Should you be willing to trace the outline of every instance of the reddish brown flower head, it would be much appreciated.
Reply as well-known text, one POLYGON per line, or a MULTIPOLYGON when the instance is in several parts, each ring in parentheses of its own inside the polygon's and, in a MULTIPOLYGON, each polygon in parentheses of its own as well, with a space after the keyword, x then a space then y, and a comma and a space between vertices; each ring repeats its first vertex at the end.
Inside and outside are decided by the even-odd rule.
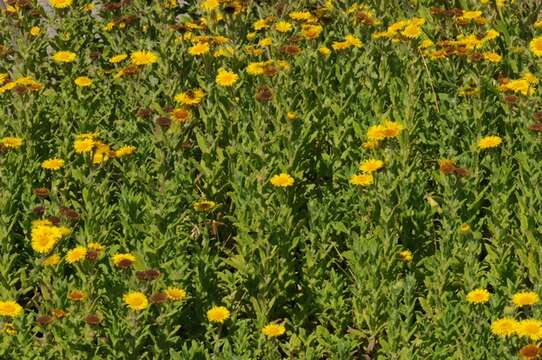
POLYGON ((278 73, 278 69, 274 66, 270 64, 266 64, 263 69, 264 75, 269 76, 271 76, 270 77, 275 75, 278 73))
POLYGON ((542 112, 535 112, 533 115, 534 119, 538 121, 541 121, 542 119, 542 112))
POLYGON ((63 216, 72 221, 76 221, 80 219, 80 215, 74 210, 66 207, 60 207, 60 212, 63 216))
POLYGON ((272 100, 273 96, 273 92, 267 86, 263 86, 259 88, 257 93, 256 96, 256 100, 260 102, 266 102, 272 100))
POLYGON ((55 216, 51 216, 49 217, 48 218, 48 219, 53 225, 58 226, 60 223, 60 218, 59 218, 55 216))
POLYGON ((504 97, 504 101, 509 105, 513 105, 517 103, 519 99, 517 96, 511 95, 509 95, 504 97))
POLYGON ((538 359, 541 354, 541 349, 535 344, 530 344, 524 346, 520 349, 519 354, 522 359, 538 359))
POLYGON ((54 318, 50 316, 46 315, 42 315, 38 317, 37 318, 36 320, 39 325, 43 327, 48 325, 52 323, 54 320, 54 318))
POLYGON ((157 292, 159 293, 155 293, 150 296, 149 300, 151 304, 160 304, 166 301, 167 299, 167 295, 161 292, 157 292))
POLYGON ((160 275, 160 274, 159 270, 153 269, 147 269, 149 270, 141 271, 137 271, 135 274, 138 279, 144 281, 148 281, 157 279, 160 275))
POLYGON ((133 264, 133 261, 132 261, 128 259, 123 259, 119 261, 118 264, 119 267, 127 269, 128 268, 133 264))
POLYGON ((287 45, 280 48, 280 51, 285 54, 292 56, 295 56, 299 54, 301 50, 297 45, 289 44, 291 45, 287 45))
POLYGON ((454 170, 454 172, 457 176, 462 177, 468 177, 470 175, 468 171, 467 170, 462 168, 456 167, 454 170))
POLYGON ((483 58, 483 54, 479 52, 474 52, 473 54, 472 52, 471 59, 473 61, 481 61, 483 58))
POLYGON ((46 209, 45 206, 40 205, 35 207, 34 208, 32 211, 36 216, 42 216, 45 212, 46 209))
POLYGON ((144 109, 140 109, 137 114, 138 116, 145 119, 149 118, 152 114, 153 113, 152 109, 146 108, 142 108, 144 109))
POLYGON ((101 322, 101 321, 100 317, 95 314, 90 314, 85 317, 85 321, 88 325, 95 326, 100 324, 101 322))
POLYGON ((87 250, 86 257, 87 260, 91 261, 95 261, 97 260, 99 256, 99 252, 95 250, 87 250))
POLYGON ((159 117, 156 121, 157 124, 161 127, 165 129, 169 128, 171 124, 171 122, 170 118, 166 117, 159 117))
POLYGON ((49 190, 46 188, 34 188, 33 191, 34 195, 44 198, 48 196, 49 194, 49 190))
POLYGON ((61 309, 53 309, 52 312, 53 316, 55 316, 57 318, 62 318, 66 316, 67 315, 65 311, 61 309))
POLYGON ((528 129, 534 132, 542 132, 542 123, 536 123, 529 126, 528 129))

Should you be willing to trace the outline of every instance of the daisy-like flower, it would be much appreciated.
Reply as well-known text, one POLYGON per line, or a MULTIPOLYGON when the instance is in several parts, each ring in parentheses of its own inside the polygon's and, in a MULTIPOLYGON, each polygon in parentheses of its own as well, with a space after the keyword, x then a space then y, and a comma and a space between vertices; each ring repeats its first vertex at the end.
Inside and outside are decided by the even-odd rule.
POLYGON ((360 170, 365 173, 371 173, 383 168, 384 164, 384 162, 380 160, 374 159, 370 159, 362 162, 359 166, 359 170, 360 170))
POLYGON ((292 24, 289 23, 285 21, 278 21, 274 26, 275 30, 278 32, 285 33, 291 31, 293 28, 292 24))
POLYGON ((295 179, 286 173, 280 173, 282 174, 274 175, 270 180, 271 184, 276 187, 288 187, 293 186, 295 179))
POLYGON ((86 293, 82 291, 78 290, 71 290, 68 294, 67 296, 69 300, 74 301, 84 301, 87 297, 86 293))
POLYGON ((41 166, 43 169, 55 171, 58 170, 64 166, 65 161, 61 159, 57 158, 51 158, 53 159, 49 159, 42 162, 41 166))
POLYGON ((542 339, 542 321, 533 319, 526 319, 522 320, 518 323, 516 331, 517 335, 527 337, 533 341, 537 341, 542 339))
POLYGON ((123 295, 123 302, 132 310, 136 311, 140 311, 146 309, 148 306, 148 301, 146 295, 141 292, 130 292, 128 293, 123 295))
POLYGON ((498 136, 486 136, 479 140, 478 147, 481 149, 486 149, 498 147, 502 143, 502 139, 498 136))
POLYGON ((189 109, 182 107, 174 109, 171 113, 171 119, 178 123, 185 123, 189 121, 192 117, 192 113, 189 109))
POLYGON ((112 256, 112 260, 115 266, 122 267, 128 267, 132 265, 136 260, 135 256, 129 253, 120 253, 112 256))
POLYGON ((209 52, 210 51, 210 47, 208 43, 206 42, 199 42, 191 46, 188 50, 189 54, 193 56, 200 56, 205 54, 209 52))
POLYGON ((0 139, 0 145, 1 145, 6 148, 11 149, 16 149, 22 146, 23 142, 23 139, 15 137, 5 137, 0 139))
POLYGON ((532 360, 539 359, 542 354, 542 349, 540 349, 538 345, 534 344, 530 344, 523 346, 519 351, 519 355, 521 359, 526 360, 532 360))
POLYGON ((0 316, 4 316, 13 318, 18 316, 22 314, 23 310, 23 309, 17 302, 13 301, 0 301, 0 316))
POLYGON ((74 148, 75 152, 79 154, 84 153, 91 152, 93 149, 95 145, 95 141, 90 137, 86 137, 88 138, 80 138, 75 140, 74 144, 74 148))
POLYGON ((127 59, 128 55, 126 54, 119 54, 110 58, 109 61, 110 63, 115 64, 120 62, 126 59, 127 59))
POLYGON ((36 37, 40 35, 41 33, 41 28, 40 28, 37 26, 33 26, 30 30, 30 32, 31 36, 36 37))
POLYGON ((87 87, 93 84, 93 80, 86 76, 79 76, 81 77, 77 77, 74 81, 75 84, 80 87, 87 87))
POLYGON ((168 299, 170 300, 177 301, 181 301, 185 299, 186 299, 187 295, 185 290, 180 288, 174 287, 168 287, 164 292, 168 299))
POLYGON ((374 179, 372 175, 369 173, 365 173, 367 174, 360 174, 352 175, 350 179, 350 183, 353 185, 362 186, 368 186, 374 183, 374 179))
POLYGON ((404 262, 407 263, 411 262, 413 260, 413 256, 411 251, 409 250, 404 250, 400 252, 399 253, 399 259, 404 262))
POLYGON ((204 0, 201 4, 200 6, 202 10, 206 11, 210 11, 214 10, 218 8, 220 4, 219 0, 204 0))
POLYGON ((510 336, 515 334, 519 323, 515 320, 510 318, 502 318, 497 320, 496 320, 491 323, 491 332, 495 335, 499 336, 504 337, 510 336))
POLYGON ((232 86, 238 81, 239 77, 238 75, 231 71, 226 70, 222 68, 218 70, 218 73, 215 80, 216 84, 223 87, 230 87, 232 86))
POLYGON ((73 0, 49 0, 49 4, 53 7, 55 8, 62 9, 71 6, 73 2, 73 0))
POLYGON ((52 57, 55 62, 64 63, 70 63, 76 60, 76 54, 72 52, 68 51, 58 51, 52 57))
POLYGON ((119 158, 133 154, 138 149, 134 146, 130 145, 126 145, 121 147, 114 152, 114 156, 118 158, 119 158))
POLYGON ((286 330, 284 325, 281 324, 271 323, 261 329, 262 333, 269 338, 274 337, 276 337, 280 336, 284 334, 286 330))
POLYGON ((180 103, 184 105, 196 105, 200 103, 205 95, 204 91, 201 89, 197 88, 197 89, 190 90, 177 94, 174 99, 175 101, 180 103))
POLYGON ((540 301, 539 296, 537 293, 533 292, 522 291, 517 293, 513 295, 512 300, 513 304, 517 307, 528 306, 536 304, 540 301))
POLYGON ((466 298, 467 302, 468 302, 472 304, 483 304, 488 302, 490 298, 490 293, 485 289, 480 288, 471 291, 467 294, 466 298))
POLYGON ((87 251, 86 247, 78 246, 68 251, 65 257, 66 262, 70 264, 83 261, 86 257, 87 251))
POLYGON ((218 206, 217 205, 214 201, 206 200, 207 199, 203 199, 198 201, 193 204, 193 208, 198 211, 208 211, 213 209, 218 206))
POLYGON ((57 254, 53 254, 44 259, 42 263, 44 267, 45 266, 55 266, 61 261, 61 257, 57 254))
POLYGON ((130 59, 131 63, 135 65, 149 65, 158 62, 158 55, 155 53, 151 51, 136 51, 131 54, 130 59))
POLYGON ((210 322, 222 323, 230 317, 230 312, 226 307, 222 306, 213 306, 207 313, 207 317, 210 322))
POLYGON ((542 56, 542 36, 539 36, 532 39, 529 45, 531 52, 537 57, 538 57, 542 56))

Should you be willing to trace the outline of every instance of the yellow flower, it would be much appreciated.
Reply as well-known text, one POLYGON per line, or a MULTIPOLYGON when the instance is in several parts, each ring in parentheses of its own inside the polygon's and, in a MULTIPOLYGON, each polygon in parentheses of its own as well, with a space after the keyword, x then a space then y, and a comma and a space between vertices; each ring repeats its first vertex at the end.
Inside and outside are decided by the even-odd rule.
POLYGON ((114 265, 118 266, 125 267, 130 265, 136 261, 136 257, 134 255, 127 253, 120 253, 112 256, 112 260, 114 264, 114 265))
POLYGON ((136 147, 135 146, 127 145, 128 146, 123 146, 114 152, 114 156, 119 158, 122 157, 127 156, 132 154, 136 151, 136 147))
POLYGON ((302 26, 302 32, 303 36, 307 39, 314 39, 318 37, 323 30, 323 27, 319 25, 312 25, 308 24, 302 26))
POLYGON ((105 247, 102 244, 94 242, 92 242, 87 245, 87 246, 89 250, 98 251, 103 251, 105 247))
POLYGON ((542 56, 542 36, 540 36, 532 39, 529 45, 531 52, 537 57, 538 57, 542 56))
POLYGON ((220 68, 218 71, 218 73, 215 80, 217 85, 225 87, 229 87, 233 85, 238 81, 239 77, 238 75, 233 72, 220 68))
POLYGON ((202 89, 197 88, 199 89, 195 89, 180 93, 175 96, 174 100, 184 105, 195 105, 199 104, 205 95, 205 94, 202 89))
POLYGON ((253 23, 253 26, 254 30, 258 31, 268 27, 267 21, 264 19, 260 19, 253 23))
POLYGON ((489 301, 490 297, 490 293, 485 289, 476 289, 469 292, 466 297, 467 302, 474 304, 483 304, 489 301))
POLYGON ((61 9, 64 8, 71 6, 73 0, 49 0, 49 3, 52 7, 61 9))
POLYGON ((412 261, 413 260, 413 256, 411 251, 409 250, 404 250, 400 252, 399 253, 399 259, 404 262, 407 263, 412 261))
POLYGON ((80 87, 87 87, 93 84, 93 80, 86 76, 79 76, 81 77, 77 77, 74 81, 75 84, 80 87))
POLYGON ((72 52, 68 51, 57 51, 53 56, 53 60, 57 62, 69 63, 73 62, 76 58, 76 54, 72 52))
POLYGON ((325 47, 320 47, 318 50, 321 55, 325 56, 329 56, 329 55, 331 52, 329 48, 325 47))
POLYGON ((207 315, 208 320, 212 322, 222 323, 230 317, 230 312, 226 307, 222 306, 215 306, 208 310, 207 315))
POLYGON ((261 75, 265 72, 264 71, 265 62, 253 62, 249 64, 248 64, 246 68, 245 69, 248 74, 253 75, 261 75))
POLYGON ((79 139, 76 139, 74 143, 74 148, 76 153, 82 153, 91 152, 95 144, 94 140, 91 138, 83 138, 79 139))
POLYGON ((85 259, 87 253, 87 249, 85 247, 79 246, 68 251, 65 257, 67 263, 71 264, 82 261, 85 259))
POLYGON ((528 337, 532 340, 535 341, 542 339, 542 321, 533 319, 525 319, 527 320, 522 320, 518 323, 516 331, 517 335, 521 336, 528 337))
POLYGON ((483 55, 485 60, 489 61, 490 62, 497 63, 501 62, 502 58, 502 56, 494 52, 484 52, 483 55))
POLYGON ((461 225, 459 230, 462 235, 464 235, 468 234, 471 230, 471 228, 469 224, 464 223, 464 224, 461 225))
POLYGON ((68 294, 67 296, 69 300, 74 301, 81 301, 85 300, 87 296, 85 292, 78 290, 71 290, 68 294))
POLYGON ((203 199, 198 201, 193 204, 193 208, 198 211, 207 211, 215 208, 218 205, 213 201, 211 201, 203 199))
POLYGON ((266 47, 271 46, 273 41, 271 37, 267 37, 262 39, 258 42, 258 45, 262 47, 266 47))
POLYGON ((49 159, 42 162, 41 166, 43 169, 56 171, 63 167, 65 162, 64 161, 64 160, 57 158, 51 158, 53 159, 49 159))
POLYGON ((200 5, 202 10, 206 11, 210 11, 214 10, 219 7, 220 3, 219 0, 205 0, 200 5))
POLYGON ((64 236, 69 232, 69 229, 60 228, 55 226, 46 224, 39 224, 33 225, 31 232, 31 245, 33 249, 37 252, 42 253, 48 253, 58 242, 64 236))
POLYGON ((364 44, 358 38, 352 35, 346 35, 345 38, 345 42, 346 42, 351 46, 358 47, 358 48, 362 46, 364 44))
POLYGON ((334 50, 339 51, 344 50, 350 47, 350 45, 349 43, 345 41, 341 41, 341 42, 336 41, 331 44, 333 45, 331 45, 334 50))
POLYGON ((305 21, 309 20, 313 18, 312 14, 309 12, 301 12, 295 11, 297 12, 293 12, 289 13, 289 17, 294 20, 301 21, 305 21))
POLYGON ((115 64, 120 62, 126 59, 129 56, 126 54, 119 54, 110 58, 109 61, 110 63, 115 64))
POLYGON ((365 173, 371 173, 380 169, 384 166, 384 162, 380 160, 372 159, 368 159, 370 160, 363 161, 359 166, 359 170, 360 170, 365 173))
POLYGON ((400 134, 403 129, 403 127, 400 123, 391 121, 384 121, 382 125, 383 127, 383 136, 387 138, 392 138, 396 137, 400 134))
POLYGON ((270 180, 271 184, 276 187, 286 187, 293 186, 294 182, 294 178, 289 175, 290 174, 284 173, 280 173, 282 174, 274 175, 270 180))
POLYGON ((471 20, 479 18, 482 16, 482 11, 471 11, 463 10, 462 18, 466 20, 471 20))
POLYGON ((410 39, 417 38, 422 32, 420 27, 412 24, 407 26, 406 26, 402 32, 400 33, 404 36, 410 39))
POLYGON ((293 121, 293 120, 297 119, 297 114, 294 112, 289 111, 288 113, 287 111, 287 118, 289 121, 293 121))
POLYGON ((518 307, 533 305, 538 303, 539 301, 539 297, 537 293, 533 292, 528 292, 522 291, 524 292, 519 292, 513 295, 512 301, 515 306, 518 307))
POLYGON ((16 335, 17 331, 15 326, 11 323, 4 323, 4 332, 12 336, 16 335))
POLYGON ((43 263, 42 261, 43 266, 55 266, 61 261, 61 257, 57 254, 53 254, 43 260, 43 263))
POLYGON ((137 65, 148 65, 156 63, 158 60, 158 55, 155 53, 151 51, 136 51, 131 54, 130 59, 132 64, 137 65))
POLYGON ((193 56, 199 56, 207 53, 210 51, 210 47, 208 43, 206 42, 199 42, 191 46, 188 50, 189 54, 193 56))
POLYGON ((184 289, 173 287, 168 287, 164 292, 168 299, 171 300, 176 301, 180 301, 184 300, 187 296, 186 292, 184 289))
POLYGON ((15 137, 5 137, 1 139, 0 140, 0 144, 4 147, 10 149, 16 149, 22 146, 23 142, 23 139, 15 137))
POLYGON ((283 335, 285 332, 285 326, 281 324, 270 323, 261 329, 261 332, 266 336, 270 338, 273 337, 277 337, 283 335))
POLYGON ((17 317, 22 314, 23 310, 23 309, 17 302, 13 301, 0 301, 0 316, 2 316, 13 317, 11 318, 17 317))
POLYGON ((496 320, 491 323, 491 332, 495 335, 503 337, 510 336, 515 334, 519 323, 515 320, 510 318, 502 318, 497 320, 496 320))
POLYGON ((502 139, 498 136, 486 136, 479 140, 478 147, 481 149, 485 149, 498 147, 502 142, 502 139))
POLYGON ((124 303, 131 309, 137 311, 143 310, 148 307, 148 301, 146 295, 141 292, 131 292, 124 295, 123 298, 124 303))
POLYGON ((291 24, 285 21, 280 21, 276 23, 274 27, 276 31, 283 33, 285 33, 291 31, 293 27, 291 24))
POLYGON ((370 185, 374 183, 374 179, 372 175, 370 174, 357 174, 350 177, 350 183, 353 185, 362 186, 366 186, 370 185))
POLYGON ((30 34, 35 37, 39 36, 41 33, 41 29, 37 26, 33 26, 30 30, 30 34))

